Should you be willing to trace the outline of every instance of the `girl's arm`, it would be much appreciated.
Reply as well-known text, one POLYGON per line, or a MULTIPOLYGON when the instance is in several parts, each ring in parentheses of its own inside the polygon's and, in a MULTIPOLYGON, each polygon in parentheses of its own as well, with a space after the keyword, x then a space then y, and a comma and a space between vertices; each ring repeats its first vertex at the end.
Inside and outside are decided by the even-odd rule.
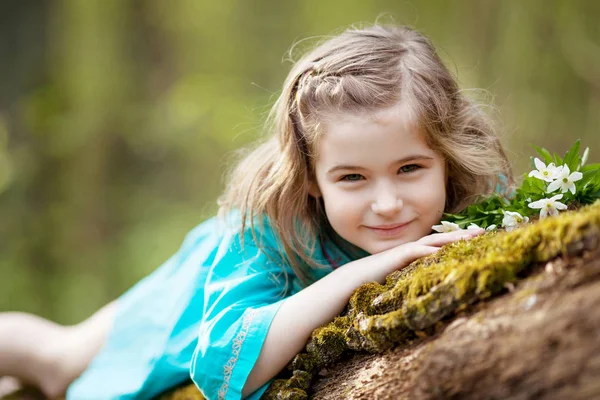
POLYGON ((243 396, 246 397, 271 379, 288 364, 291 359, 304 348, 313 330, 333 320, 345 307, 354 291, 362 284, 375 281, 384 282, 386 276, 393 271, 404 267, 416 259, 436 252, 442 245, 481 234, 483 230, 477 231, 459 231, 429 235, 416 242, 403 244, 392 249, 351 262, 336 270, 320 280, 285 300, 273 320, 258 358, 243 388, 243 396))

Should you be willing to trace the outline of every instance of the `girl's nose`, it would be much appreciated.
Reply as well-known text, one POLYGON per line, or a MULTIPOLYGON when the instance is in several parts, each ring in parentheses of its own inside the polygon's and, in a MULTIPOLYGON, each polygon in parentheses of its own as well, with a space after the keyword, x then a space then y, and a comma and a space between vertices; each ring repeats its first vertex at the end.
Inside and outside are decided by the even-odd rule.
POLYGON ((403 202, 400 198, 391 197, 386 199, 382 199, 372 203, 371 208, 374 213, 381 215, 387 216, 392 215, 400 211, 403 206, 403 202))

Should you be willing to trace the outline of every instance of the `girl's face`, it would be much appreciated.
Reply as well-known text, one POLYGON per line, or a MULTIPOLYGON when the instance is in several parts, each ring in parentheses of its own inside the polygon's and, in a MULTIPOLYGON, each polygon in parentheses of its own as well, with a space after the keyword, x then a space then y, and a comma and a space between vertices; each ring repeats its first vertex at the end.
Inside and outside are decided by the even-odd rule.
POLYGON ((443 212, 446 198, 445 185, 445 163, 442 157, 427 145, 424 135, 416 124, 416 120, 406 106, 396 106, 369 114, 353 115, 344 114, 328 119, 323 136, 319 139, 315 164, 315 182, 311 182, 310 194, 316 197, 322 196, 327 217, 334 230, 347 241, 372 254, 377 253, 420 238, 431 233, 431 227, 439 222, 443 212))

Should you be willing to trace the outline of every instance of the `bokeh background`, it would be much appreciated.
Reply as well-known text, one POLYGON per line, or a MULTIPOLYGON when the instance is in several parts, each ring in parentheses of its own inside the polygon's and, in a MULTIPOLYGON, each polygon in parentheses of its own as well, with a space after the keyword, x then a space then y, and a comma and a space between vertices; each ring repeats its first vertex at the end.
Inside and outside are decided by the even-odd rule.
POLYGON ((75 323, 117 296, 168 258, 178 247, 188 230, 215 212, 229 153, 261 135, 261 124, 291 65, 286 51, 298 40, 334 33, 351 24, 394 21, 416 27, 429 35, 464 88, 484 88, 478 95, 490 104, 516 172, 525 173, 534 143, 563 154, 577 138, 592 148, 591 161, 600 162, 600 2, 593 0, 434 0, 388 1, 384 0, 300 1, 254 0, 5 0, 0 3, 0 311, 17 310, 33 312, 63 323, 75 323))

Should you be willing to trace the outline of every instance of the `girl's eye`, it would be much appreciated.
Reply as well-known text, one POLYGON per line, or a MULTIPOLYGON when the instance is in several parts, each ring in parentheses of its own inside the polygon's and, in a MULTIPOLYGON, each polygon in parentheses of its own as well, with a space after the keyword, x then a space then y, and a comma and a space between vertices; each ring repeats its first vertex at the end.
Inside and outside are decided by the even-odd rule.
POLYGON ((343 181, 358 181, 364 178, 359 174, 347 174, 349 175, 345 175, 340 179, 343 181))
POLYGON ((413 172, 421 168, 419 165, 413 164, 409 164, 411 165, 406 165, 401 167, 399 170, 399 172, 404 173, 408 173, 413 172))

